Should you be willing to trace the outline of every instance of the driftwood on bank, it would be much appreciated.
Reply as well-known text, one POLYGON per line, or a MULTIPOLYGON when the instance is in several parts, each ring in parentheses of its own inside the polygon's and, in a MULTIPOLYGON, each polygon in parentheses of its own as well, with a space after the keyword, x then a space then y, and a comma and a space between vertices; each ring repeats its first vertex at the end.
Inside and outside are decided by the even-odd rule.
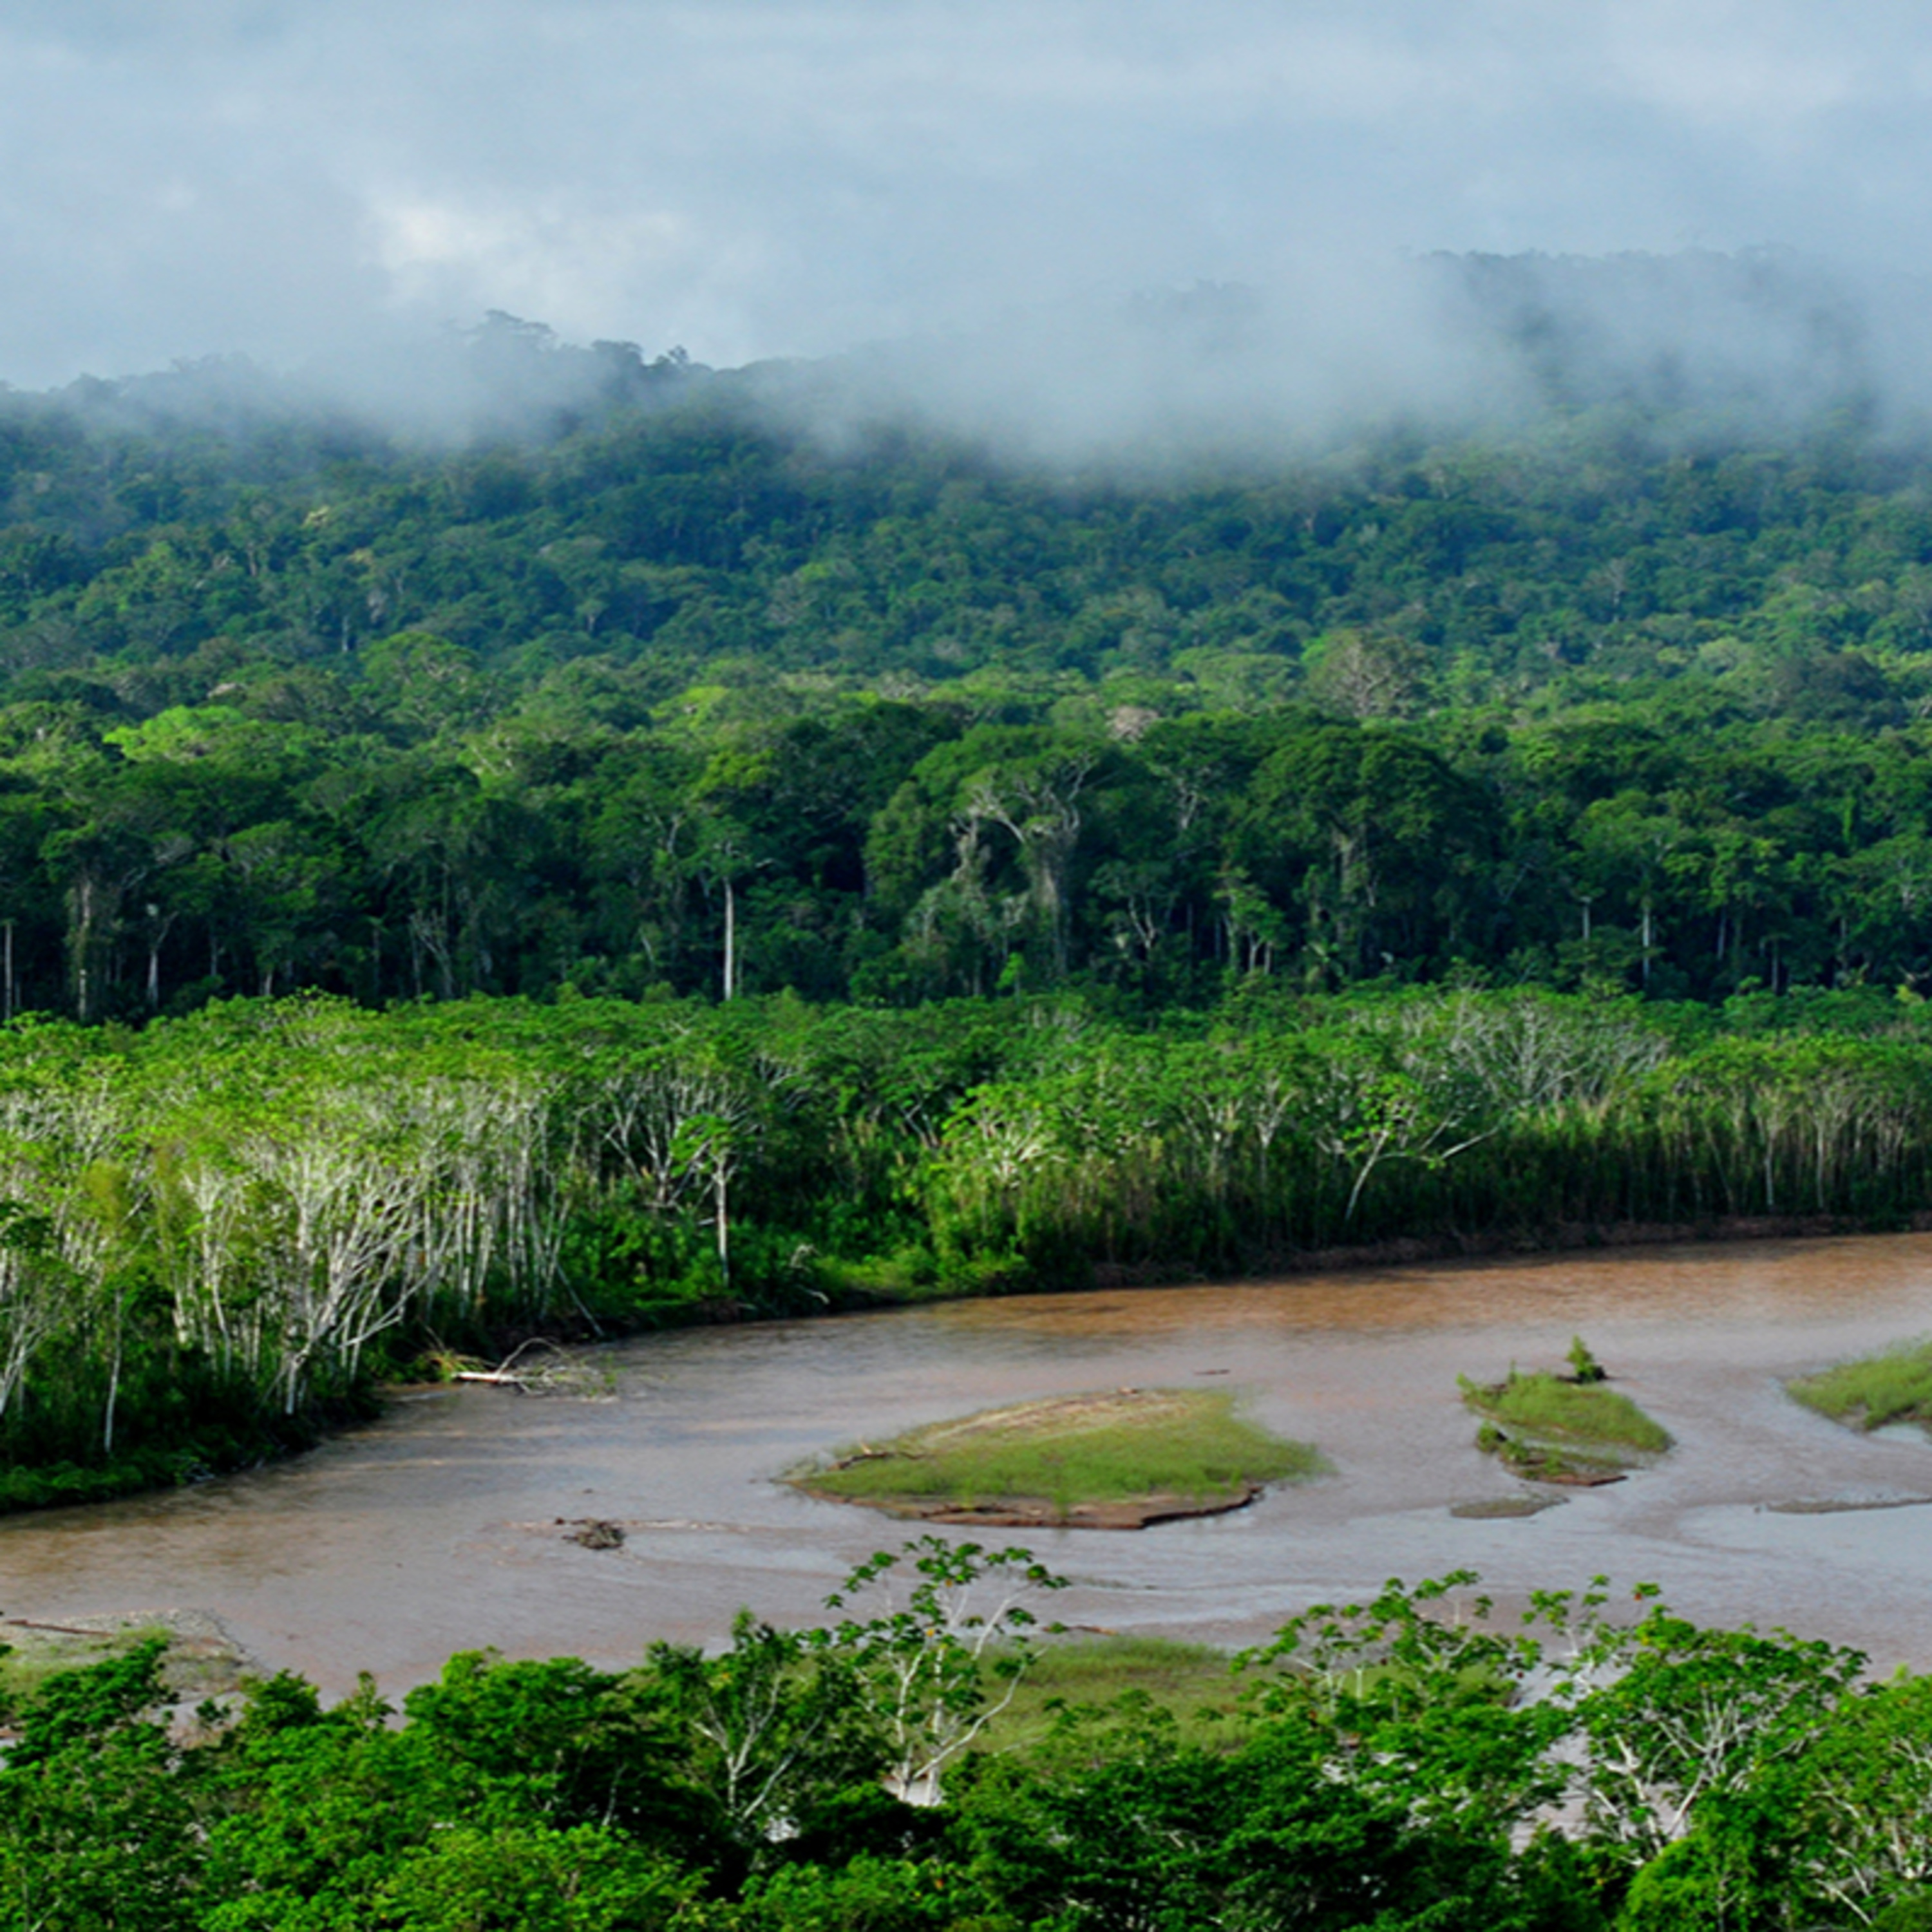
POLYGON ((890 1460, 915 1461, 926 1460, 918 1451, 894 1449, 876 1449, 862 1443, 854 1449, 825 1466, 827 1472, 842 1471, 867 1462, 890 1460))
POLYGON ((610 1394, 611 1378, 608 1371, 593 1366, 546 1338, 532 1338, 492 1368, 468 1358, 448 1358, 443 1370, 443 1378, 448 1382, 506 1388, 526 1395, 562 1395, 585 1399, 610 1394))
POLYGON ((626 1528, 619 1522, 606 1519, 588 1518, 568 1520, 560 1518, 556 1520, 564 1532, 563 1540, 592 1551, 622 1548, 626 1540, 626 1528))

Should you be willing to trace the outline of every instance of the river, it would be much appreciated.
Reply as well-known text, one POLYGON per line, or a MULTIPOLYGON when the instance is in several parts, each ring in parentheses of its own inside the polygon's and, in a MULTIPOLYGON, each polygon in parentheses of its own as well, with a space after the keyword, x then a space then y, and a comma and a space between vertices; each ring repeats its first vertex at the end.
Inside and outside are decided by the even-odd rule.
POLYGON ((1120 1385, 1229 1388, 1268 1426, 1318 1444, 1337 1472, 1230 1515, 1129 1532, 1030 1532, 1024 1540, 1077 1583, 1052 1606, 1069 1622, 1235 1642, 1259 1639, 1307 1603, 1468 1566, 1506 1600, 1607 1573, 1621 1586, 1654 1580, 1675 1607, 1704 1620, 1777 1624, 1862 1646, 1880 1666, 1932 1667, 1932 1444, 1913 1430, 1862 1438, 1801 1409, 1782 1392, 1782 1378, 1932 1330, 1932 1235, 1610 1251, 1304 1276, 1281 1282, 963 1302, 842 1318, 687 1331, 613 1347, 614 1400, 536 1399, 475 1386, 399 1402, 383 1419, 286 1465, 156 1497, 0 1520, 0 1615, 49 1621, 101 1612, 191 1607, 213 1612, 263 1666, 298 1669, 337 1695, 367 1668, 392 1693, 426 1678, 459 1647, 628 1663, 650 1639, 716 1640, 740 1604, 781 1622, 812 1621, 848 1566, 908 1532, 863 1510, 804 1498, 772 1478, 815 1450, 1001 1402, 1120 1385), (1679 1447, 1658 1467, 1524 1519, 1472 1521, 1450 1511, 1523 1488, 1476 1450, 1455 1378, 1560 1363, 1580 1331, 1628 1392, 1673 1432, 1679 1447), (623 1546, 593 1551, 564 1541, 559 1518, 620 1521, 623 1546), (1901 1504, 1789 1513, 1787 1504, 1901 1504))

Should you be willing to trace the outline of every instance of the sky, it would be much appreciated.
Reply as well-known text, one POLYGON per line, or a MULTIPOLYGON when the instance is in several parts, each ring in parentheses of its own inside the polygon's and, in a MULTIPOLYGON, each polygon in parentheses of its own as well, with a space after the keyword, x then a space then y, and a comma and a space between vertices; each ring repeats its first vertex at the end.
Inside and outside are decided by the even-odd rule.
POLYGON ((29 388, 238 351, 283 368, 392 332, 472 323, 490 308, 543 320, 570 340, 619 339, 725 366, 947 329, 996 332, 1006 317, 1143 291, 1234 281, 1332 301, 1350 332, 1371 323, 1383 264, 1430 250, 1596 254, 1781 244, 1865 269, 1909 268, 1932 254, 1932 32, 1923 8, 1870 0, 0 0, 0 380, 29 388))

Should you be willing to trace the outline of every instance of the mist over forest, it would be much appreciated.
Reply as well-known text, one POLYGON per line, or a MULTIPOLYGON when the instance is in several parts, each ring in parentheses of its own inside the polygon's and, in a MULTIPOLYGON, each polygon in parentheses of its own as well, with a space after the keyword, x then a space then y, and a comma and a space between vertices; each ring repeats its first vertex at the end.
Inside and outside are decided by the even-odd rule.
POLYGON ((1436 346, 1370 414, 1312 417, 1273 377, 1298 366, 1255 291, 1204 287, 1114 310, 1070 396, 1032 338, 722 370, 496 314, 356 392, 224 359, 0 403, 0 726, 7 734, 7 1004, 100 1018, 310 986, 362 998, 584 989, 907 998, 1077 982, 1162 1005, 1258 968, 1306 987, 1479 974, 1710 998, 1750 986, 1914 986, 1932 975, 1920 723, 1932 692, 1932 518, 1910 400, 1887 383, 1883 330, 1837 283, 1794 261, 1696 255, 1598 261, 1429 257, 1402 270, 1436 346))
POLYGON ((38 395, 11 392, 16 407, 65 410, 100 434, 196 428, 236 442, 278 422, 326 425, 422 449, 498 441, 540 443, 616 413, 662 406, 703 386, 777 430, 806 430, 834 448, 884 429, 917 427, 942 433, 1008 464, 1143 477, 1280 468, 1392 427, 1436 435, 1508 433, 1555 414, 1622 408, 1643 435, 1713 444, 1788 440, 1835 415, 1891 441, 1917 434, 1928 404, 1915 279, 1849 272, 1784 249, 1603 258, 1433 254, 1346 267, 1331 259, 1282 286, 1207 283, 1049 304, 1016 302, 995 326, 886 339, 826 358, 769 360, 721 370, 694 363, 682 345, 568 342, 545 323, 495 310, 476 325, 392 334, 277 367, 232 354, 178 359, 165 372, 80 380, 38 395))

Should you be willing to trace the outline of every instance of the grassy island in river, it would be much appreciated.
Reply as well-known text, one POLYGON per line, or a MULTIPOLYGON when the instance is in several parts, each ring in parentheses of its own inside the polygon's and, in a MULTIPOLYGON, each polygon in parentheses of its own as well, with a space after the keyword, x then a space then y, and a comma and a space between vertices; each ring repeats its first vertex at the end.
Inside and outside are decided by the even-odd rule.
POLYGON ((1230 1394, 1187 1390, 1125 1389, 1025 1402, 917 1428, 881 1444, 860 1443, 788 1478, 809 1493, 932 1521, 1126 1528, 1173 1517, 1217 1513, 1250 1502, 1267 1483, 1322 1474, 1328 1466, 1312 1446, 1277 1438, 1238 1414, 1230 1394))
POLYGON ((1485 1421, 1478 1436, 1478 1447, 1499 1456, 1512 1472, 1532 1480, 1585 1484, 1616 1480, 1634 1459, 1660 1454, 1672 1446, 1670 1435, 1629 1398, 1603 1387, 1600 1380, 1573 1379, 1546 1372, 1523 1373, 1513 1369, 1502 1382, 1483 1385, 1461 1378, 1463 1401, 1485 1421))
POLYGON ((1869 1431, 1900 1420, 1932 1427, 1932 1340, 1922 1340, 1892 1347, 1870 1357, 1842 1364, 1790 1382, 1787 1388, 1796 1400, 1832 1419, 1869 1431))

